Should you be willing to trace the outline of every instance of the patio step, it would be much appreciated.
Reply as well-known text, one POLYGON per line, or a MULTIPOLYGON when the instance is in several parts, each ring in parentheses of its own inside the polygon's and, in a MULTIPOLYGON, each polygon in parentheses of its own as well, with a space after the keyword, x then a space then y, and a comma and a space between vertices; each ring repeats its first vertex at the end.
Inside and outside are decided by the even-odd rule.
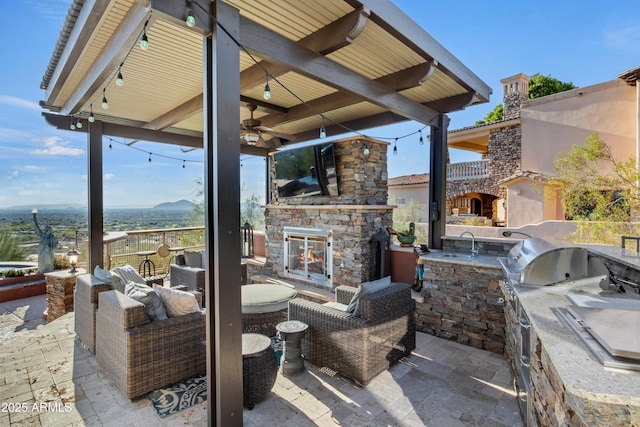
POLYGON ((0 286, 0 302, 4 302, 16 300, 38 295, 42 295, 46 293, 46 281, 43 277, 35 280, 21 282, 0 286))

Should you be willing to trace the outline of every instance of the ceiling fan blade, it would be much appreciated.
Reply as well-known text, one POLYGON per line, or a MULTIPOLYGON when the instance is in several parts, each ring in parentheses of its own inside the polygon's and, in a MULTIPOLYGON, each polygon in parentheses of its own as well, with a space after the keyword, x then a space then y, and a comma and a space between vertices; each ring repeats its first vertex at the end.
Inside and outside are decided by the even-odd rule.
POLYGON ((259 131, 264 134, 271 135, 269 136, 280 138, 289 141, 293 142, 296 139, 294 135, 278 132, 273 130, 273 129, 266 127, 258 126, 253 128, 254 129, 259 131))

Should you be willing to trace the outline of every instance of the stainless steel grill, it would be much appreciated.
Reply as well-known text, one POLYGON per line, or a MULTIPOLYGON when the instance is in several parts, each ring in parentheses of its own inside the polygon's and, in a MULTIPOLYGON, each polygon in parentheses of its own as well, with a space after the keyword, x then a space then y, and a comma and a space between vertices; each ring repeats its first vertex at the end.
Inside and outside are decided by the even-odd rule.
POLYGON ((511 249, 506 257, 497 257, 505 274, 510 281, 532 285, 553 285, 564 281, 585 278, 588 274, 588 250, 578 247, 559 247, 543 239, 532 237, 520 242, 511 249))

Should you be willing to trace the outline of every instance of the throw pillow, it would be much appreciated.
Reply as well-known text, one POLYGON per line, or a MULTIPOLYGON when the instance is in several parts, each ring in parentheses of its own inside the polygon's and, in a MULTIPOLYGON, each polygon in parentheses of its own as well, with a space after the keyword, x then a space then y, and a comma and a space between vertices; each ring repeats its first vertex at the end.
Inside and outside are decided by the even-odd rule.
POLYGON ((175 317, 191 313, 200 312, 200 308, 196 298, 192 293, 164 287, 154 284, 153 288, 161 298, 167 313, 169 317, 175 317))
POLYGON ((129 281, 125 286, 125 290, 124 294, 139 302, 143 303, 145 306, 145 312, 151 321, 157 320, 163 320, 168 318, 162 301, 158 294, 149 286, 131 281, 129 281))
POLYGON ((112 275, 110 271, 104 269, 99 266, 96 266, 93 274, 97 279, 108 284, 111 284, 112 280, 112 275))
POLYGON ((122 293, 125 293, 125 287, 128 282, 133 282, 142 284, 146 284, 144 278, 140 275, 136 269, 128 264, 122 267, 118 267, 114 268, 111 272, 112 278, 112 287, 122 293))
POLYGON ((201 252, 197 252, 185 251, 184 253, 185 263, 187 266, 194 267, 201 267, 202 263, 202 257, 201 252))
POLYGON ((386 287, 391 285, 391 279, 390 275, 375 281, 365 282, 360 285, 354 294, 346 310, 347 312, 352 314, 357 312, 357 309, 360 298, 365 295, 384 289, 386 287))

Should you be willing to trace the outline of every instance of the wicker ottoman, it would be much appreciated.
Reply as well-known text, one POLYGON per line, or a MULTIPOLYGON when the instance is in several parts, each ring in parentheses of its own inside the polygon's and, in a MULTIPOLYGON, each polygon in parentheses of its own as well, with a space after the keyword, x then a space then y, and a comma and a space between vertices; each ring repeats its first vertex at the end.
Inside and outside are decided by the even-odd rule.
POLYGON ((255 404, 265 399, 273 387, 276 380, 278 367, 275 353, 271 345, 271 339, 264 335, 252 333, 243 333, 242 338, 243 360, 243 405, 252 410, 255 404))
POLYGON ((287 320, 288 302, 297 296, 296 290, 286 285, 268 284, 253 284, 241 286, 243 332, 250 333, 257 333, 272 337, 276 335, 276 324, 287 320))

